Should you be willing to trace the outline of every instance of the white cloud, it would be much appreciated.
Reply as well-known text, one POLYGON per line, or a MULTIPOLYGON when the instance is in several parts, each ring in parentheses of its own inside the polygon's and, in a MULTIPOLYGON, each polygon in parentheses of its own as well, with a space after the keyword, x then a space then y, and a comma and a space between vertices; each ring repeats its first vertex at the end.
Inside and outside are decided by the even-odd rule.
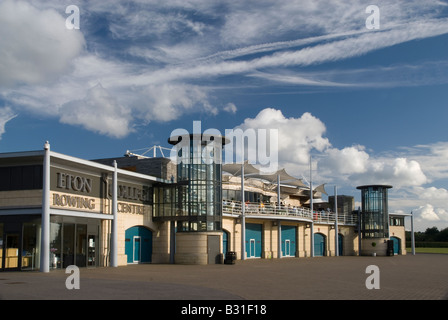
POLYGON ((414 211, 413 212, 417 218, 415 218, 419 221, 424 222, 436 222, 442 221, 446 223, 448 223, 448 213, 445 209, 441 208, 434 208, 434 206, 430 204, 426 204, 423 206, 421 206, 414 211))
POLYGON ((343 175, 347 174, 362 173, 366 171, 368 166, 369 156, 364 147, 359 145, 350 147, 346 147, 342 149, 333 148, 329 148, 326 152, 327 157, 323 158, 321 162, 321 166, 329 170, 334 174, 335 173, 343 175))
POLYGON ((301 165, 309 163, 309 153, 313 148, 321 152, 330 145, 328 139, 323 136, 326 130, 325 125, 317 118, 307 112, 296 118, 292 117, 286 118, 281 111, 271 108, 266 108, 259 112, 255 118, 247 118, 239 127, 244 130, 249 129, 278 129, 278 158, 280 162, 287 162, 296 163, 301 165))
POLYGON ((68 30, 65 26, 65 18, 53 9, 39 10, 26 2, 6 0, 0 3, 0 85, 7 86, 12 86, 24 84, 37 84, 53 80, 59 76, 69 71, 71 61, 81 53, 85 44, 84 36, 77 30, 68 30))
POLYGON ((118 103, 114 97, 105 89, 99 84, 89 90, 86 97, 81 100, 77 100, 64 104, 60 110, 60 122, 75 125, 80 125, 85 128, 92 131, 118 138, 124 137, 132 131, 130 124, 131 120, 131 116, 130 111, 118 103))
POLYGON ((5 132, 5 129, 6 123, 13 119, 17 116, 11 109, 10 107, 2 107, 4 108, 0 108, 0 141, 2 136, 5 132))
MULTIPOLYGON (((217 4, 203 0, 177 1, 134 1, 128 5, 116 1, 83 3, 81 10, 81 30, 66 30, 63 4, 37 0, 33 1, 41 10, 24 2, 6 0, 0 4, 0 84, 7 85, 10 89, 0 88, 1 96, 16 109, 25 108, 41 113, 58 116, 67 123, 89 123, 76 117, 69 121, 61 112, 67 112, 67 105, 80 110, 69 110, 79 116, 84 109, 72 102, 92 94, 91 89, 98 82, 112 94, 117 106, 107 117, 123 117, 123 112, 116 112, 122 107, 134 116, 127 115, 122 123, 127 129, 117 128, 114 134, 111 126, 101 130, 92 125, 82 125, 88 130, 120 137, 131 131, 136 121, 172 121, 187 113, 206 112, 215 116, 219 110, 210 102, 215 90, 229 85, 218 82, 225 76, 245 75, 245 85, 250 85, 252 80, 259 84, 259 79, 297 85, 326 86, 341 86, 344 82, 325 79, 323 75, 294 73, 290 67, 315 65, 345 59, 404 42, 447 33, 447 18, 438 18, 436 1, 424 2, 410 1, 404 9, 398 2, 379 4, 385 19, 379 32, 370 32, 364 28, 365 6, 364 2, 291 1, 280 3, 269 1, 232 2, 217 4), (100 45, 85 46, 86 41, 101 39, 87 26, 100 15, 110 32, 103 38, 110 42, 110 35, 123 46, 118 54, 113 45, 111 51, 104 51, 110 43, 105 42, 100 45), (423 12, 422 16, 415 17, 417 12, 423 12)), ((284 145, 291 146, 294 155, 284 161, 305 164, 310 148, 321 151, 330 147, 328 139, 322 137, 326 127, 310 114, 304 114, 299 118, 287 119, 286 127, 294 128, 299 140, 291 142, 292 138, 286 134, 280 137, 281 151, 284 145), (295 122, 303 122, 310 135, 305 134, 295 122)), ((361 173, 364 163, 362 150, 348 149, 333 150, 332 158, 345 158, 350 151, 359 162, 352 161, 353 167, 338 165, 345 174, 361 173)), ((398 163, 394 175, 404 177, 410 168, 400 168, 398 163)), ((229 103, 223 110, 233 113, 237 110, 229 103)), ((275 125, 285 121, 274 117, 271 124, 275 125)), ((375 171, 376 163, 366 170, 375 171)), ((411 161, 403 166, 413 166, 411 161)))
POLYGON ((448 203, 448 190, 444 188, 437 188, 432 186, 432 187, 425 188, 421 187, 416 187, 416 193, 420 199, 423 199, 429 201, 434 201, 441 200, 446 203, 448 203))
POLYGON ((353 169, 352 174, 348 174, 344 179, 357 184, 389 184, 396 188, 416 186, 420 186, 424 184, 428 181, 426 176, 422 170, 419 162, 405 158, 377 158, 369 157, 368 162, 365 153, 360 153, 358 157, 346 158, 347 162, 345 165, 347 174, 352 167, 353 169), (358 159, 360 154, 361 156, 362 162, 358 159), (356 167, 359 172, 354 172, 356 167), (362 170, 362 166, 364 166, 364 170, 362 170))
POLYGON ((224 111, 234 114, 237 112, 237 108, 235 104, 233 103, 228 103, 228 105, 227 103, 223 109, 224 111))
POLYGON ((166 83, 161 85, 150 85, 141 87, 140 92, 141 100, 137 99, 133 108, 139 111, 146 121, 158 121, 165 122, 177 119, 187 112, 206 112, 215 115, 218 113, 218 109, 209 102, 207 90, 199 86, 171 83, 166 83))

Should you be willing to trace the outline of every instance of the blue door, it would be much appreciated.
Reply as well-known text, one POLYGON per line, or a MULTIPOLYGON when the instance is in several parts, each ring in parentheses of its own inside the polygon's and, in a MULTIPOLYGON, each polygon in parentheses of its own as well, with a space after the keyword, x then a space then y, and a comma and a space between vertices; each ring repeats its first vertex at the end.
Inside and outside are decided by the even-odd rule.
POLYGON ((314 236, 314 255, 317 256, 324 256, 325 254, 325 237, 324 235, 319 233, 315 233, 314 236))
POLYGON ((284 225, 286 226, 281 226, 281 246, 282 256, 295 256, 296 248, 296 227, 294 226, 288 226, 284 225))
POLYGON ((246 254, 248 258, 261 258, 262 250, 262 225, 260 224, 253 224, 249 223, 247 224, 246 225, 246 254))
POLYGON ((152 232, 146 228, 141 226, 137 226, 129 228, 125 232, 125 253, 127 256, 127 263, 147 263, 151 262, 152 252, 152 232))
POLYGON ((398 255, 400 252, 400 239, 396 237, 392 237, 390 238, 393 242, 393 247, 394 255, 398 255))
POLYGON ((227 252, 228 250, 229 252, 228 247, 229 243, 228 241, 229 237, 229 233, 225 231, 223 231, 223 255, 225 256, 227 252))

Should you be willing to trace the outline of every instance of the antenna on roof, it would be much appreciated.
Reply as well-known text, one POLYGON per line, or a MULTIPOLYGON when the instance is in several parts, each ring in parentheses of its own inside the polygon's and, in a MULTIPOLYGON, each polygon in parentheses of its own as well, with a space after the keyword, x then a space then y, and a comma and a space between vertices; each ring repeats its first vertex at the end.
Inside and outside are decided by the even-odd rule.
POLYGON ((129 150, 126 151, 125 156, 134 156, 142 158, 156 158, 157 156, 157 150, 159 150, 161 157, 165 158, 165 156, 163 150, 170 150, 172 149, 163 147, 155 145, 154 145, 153 147, 147 148, 136 149, 131 151, 129 150), (152 156, 146 156, 151 150, 152 152, 152 156), (146 150, 142 153, 138 152, 142 150, 146 150))

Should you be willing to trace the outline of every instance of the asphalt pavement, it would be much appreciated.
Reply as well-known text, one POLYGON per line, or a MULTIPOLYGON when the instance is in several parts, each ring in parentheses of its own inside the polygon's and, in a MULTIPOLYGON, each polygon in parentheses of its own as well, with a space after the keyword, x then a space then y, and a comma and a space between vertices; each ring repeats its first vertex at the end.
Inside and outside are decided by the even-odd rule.
POLYGON ((413 255, 386 257, 360 257, 354 256, 338 257, 289 258, 267 260, 263 259, 238 260, 232 265, 221 264, 213 265, 178 265, 148 264, 121 266, 122 267, 79 268, 79 282, 75 278, 75 273, 67 273, 63 270, 56 270, 46 273, 34 271, 22 272, 0 272, 0 299, 5 300, 138 300, 227 301, 311 300, 448 300, 448 255, 436 254, 417 254, 413 255))

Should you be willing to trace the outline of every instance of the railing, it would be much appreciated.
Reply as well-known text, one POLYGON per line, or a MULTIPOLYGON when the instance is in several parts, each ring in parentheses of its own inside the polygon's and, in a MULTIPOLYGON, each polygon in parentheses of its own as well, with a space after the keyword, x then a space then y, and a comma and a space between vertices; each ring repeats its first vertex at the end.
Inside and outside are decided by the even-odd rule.
MULTIPOLYGON (((274 217, 283 216, 302 218, 307 220, 311 220, 316 223, 335 223, 336 213, 329 211, 313 211, 312 215, 310 209, 301 207, 284 207, 279 208, 271 204, 249 203, 245 203, 245 214, 248 216, 255 215, 276 216, 274 217)), ((223 214, 241 215, 242 211, 241 202, 235 201, 223 201, 223 214)), ((357 222, 357 215, 338 214, 338 224, 346 224, 355 225, 357 222)))

